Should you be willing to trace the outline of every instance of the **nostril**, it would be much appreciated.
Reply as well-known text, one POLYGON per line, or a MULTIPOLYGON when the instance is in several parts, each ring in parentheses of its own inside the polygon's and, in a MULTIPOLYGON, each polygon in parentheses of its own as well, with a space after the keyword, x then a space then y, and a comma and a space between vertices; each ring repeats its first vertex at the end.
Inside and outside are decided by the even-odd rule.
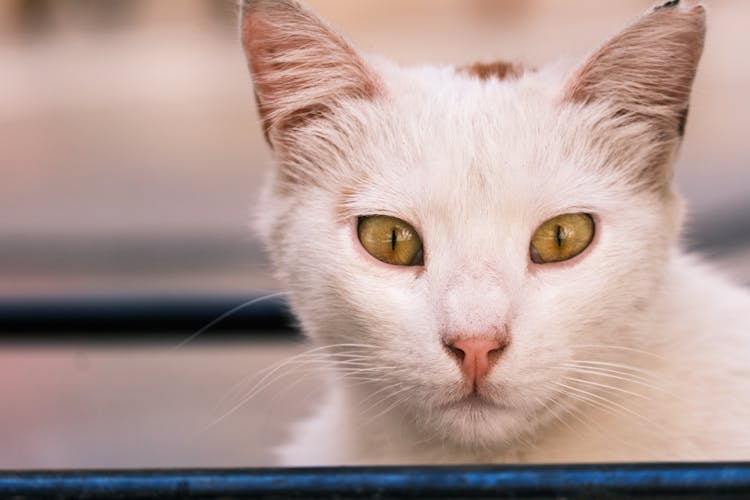
POLYGON ((507 343, 502 343, 499 347, 489 350, 487 353, 488 358, 490 362, 492 362, 496 361, 503 352, 507 346, 507 343))
POLYGON ((463 362, 465 358, 465 352, 461 349, 454 346, 447 342, 443 341, 443 345, 446 349, 452 356, 456 358, 459 363, 463 362))

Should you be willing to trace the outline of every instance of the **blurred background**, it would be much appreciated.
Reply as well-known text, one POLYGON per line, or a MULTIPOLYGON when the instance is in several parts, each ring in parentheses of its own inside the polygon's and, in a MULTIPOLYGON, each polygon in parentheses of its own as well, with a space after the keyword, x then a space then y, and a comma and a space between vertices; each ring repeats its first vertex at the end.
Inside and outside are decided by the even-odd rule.
MULTIPOLYGON (((258 190, 271 161, 255 115, 252 91, 237 33, 237 8, 232 0, 0 0, 0 299, 178 294, 245 298, 279 290, 250 227, 258 190)), ((0 344, 0 468, 262 465, 271 463, 270 446, 282 441, 291 420, 308 411, 318 396, 312 383, 292 385, 293 374, 205 431, 204 427, 223 414, 221 398, 239 380, 300 350, 300 346, 266 340, 168 350, 146 346, 110 347, 82 345, 30 346, 0 344)), ((651 5, 653 1, 539 0, 309 0, 310 4, 364 50, 380 53, 403 63, 462 63, 500 59, 520 60, 537 66, 565 57, 581 57, 651 5)), ((708 40, 695 86, 685 142, 677 168, 678 181, 691 209, 688 244, 713 258, 719 267, 738 281, 750 284, 750 64, 743 50, 750 45, 750 2, 739 0, 710 0, 708 40)), ((242 382, 227 407, 239 401, 251 382, 242 382)))

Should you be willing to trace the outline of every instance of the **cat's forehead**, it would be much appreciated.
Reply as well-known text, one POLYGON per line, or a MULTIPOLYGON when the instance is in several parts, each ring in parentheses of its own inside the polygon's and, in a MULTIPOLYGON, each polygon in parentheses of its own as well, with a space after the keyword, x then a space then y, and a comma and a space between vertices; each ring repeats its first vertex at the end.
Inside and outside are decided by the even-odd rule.
POLYGON ((559 106, 548 76, 534 74, 508 80, 476 78, 451 68, 420 68, 406 71, 392 79, 391 95, 382 108, 387 118, 371 125, 380 131, 368 135, 371 157, 365 190, 389 206, 419 206, 421 210, 442 211, 466 215, 470 212, 522 211, 537 213, 550 205, 581 204, 581 185, 595 186, 597 180, 571 143, 577 127, 584 134, 583 125, 574 123, 559 106))

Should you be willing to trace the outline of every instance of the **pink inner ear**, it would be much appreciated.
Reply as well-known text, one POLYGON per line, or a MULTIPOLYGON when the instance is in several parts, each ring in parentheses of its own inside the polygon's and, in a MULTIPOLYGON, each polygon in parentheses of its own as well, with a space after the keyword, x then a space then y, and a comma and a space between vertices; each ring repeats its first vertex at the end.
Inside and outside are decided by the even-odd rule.
POLYGON ((313 14, 290 0, 260 0, 244 6, 242 28, 243 44, 254 80, 259 113, 267 136, 271 139, 312 120, 325 116, 343 99, 372 99, 382 93, 382 86, 377 76, 348 43, 313 14))
POLYGON ((675 7, 658 9, 647 14, 609 41, 592 55, 574 74, 565 89, 564 100, 579 102, 587 102, 595 100, 607 100, 645 111, 649 106, 668 108, 676 115, 683 113, 688 101, 691 87, 702 52, 705 33, 705 12, 701 6, 686 9, 675 7))
POLYGON ((638 161, 631 164, 627 171, 630 181, 640 190, 648 189, 659 191, 671 185, 671 164, 684 130, 692 84, 702 52, 705 33, 705 12, 701 6, 684 7, 675 2, 649 12, 606 43, 589 57, 574 73, 565 86, 562 98, 563 102, 585 104, 602 102, 602 115, 594 134, 598 137, 607 137, 609 165, 622 165, 622 159, 638 155, 638 161), (633 145, 638 145, 637 155, 633 149, 633 145))

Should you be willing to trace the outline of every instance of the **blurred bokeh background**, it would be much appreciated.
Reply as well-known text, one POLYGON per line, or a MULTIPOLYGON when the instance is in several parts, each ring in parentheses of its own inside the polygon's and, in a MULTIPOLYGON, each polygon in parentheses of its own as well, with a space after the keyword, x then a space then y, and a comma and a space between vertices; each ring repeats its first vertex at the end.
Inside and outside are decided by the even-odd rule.
MULTIPOLYGON (((256 119, 250 83, 237 34, 237 8, 233 0, 0 0, 0 298, 79 295, 180 293, 248 296, 279 289, 249 228, 258 190, 271 160, 256 119)), ((275 388, 201 435, 197 429, 217 416, 212 404, 238 379, 300 348, 266 343, 165 354, 146 349, 62 348, 0 346, 0 467, 180 466, 269 464, 268 445, 281 440, 290 419, 310 406, 285 404, 310 391, 304 384, 279 397, 275 388)), ((539 65, 565 57, 581 57, 653 3, 645 0, 357 0, 309 0, 310 4, 364 50, 381 53, 403 63, 462 63, 503 58, 539 65)), ((750 284, 750 63, 744 51, 750 44, 750 2, 743 0, 709 0, 709 37, 695 86, 687 134, 677 169, 678 181, 691 207, 690 245, 708 254, 734 279, 750 284)))

